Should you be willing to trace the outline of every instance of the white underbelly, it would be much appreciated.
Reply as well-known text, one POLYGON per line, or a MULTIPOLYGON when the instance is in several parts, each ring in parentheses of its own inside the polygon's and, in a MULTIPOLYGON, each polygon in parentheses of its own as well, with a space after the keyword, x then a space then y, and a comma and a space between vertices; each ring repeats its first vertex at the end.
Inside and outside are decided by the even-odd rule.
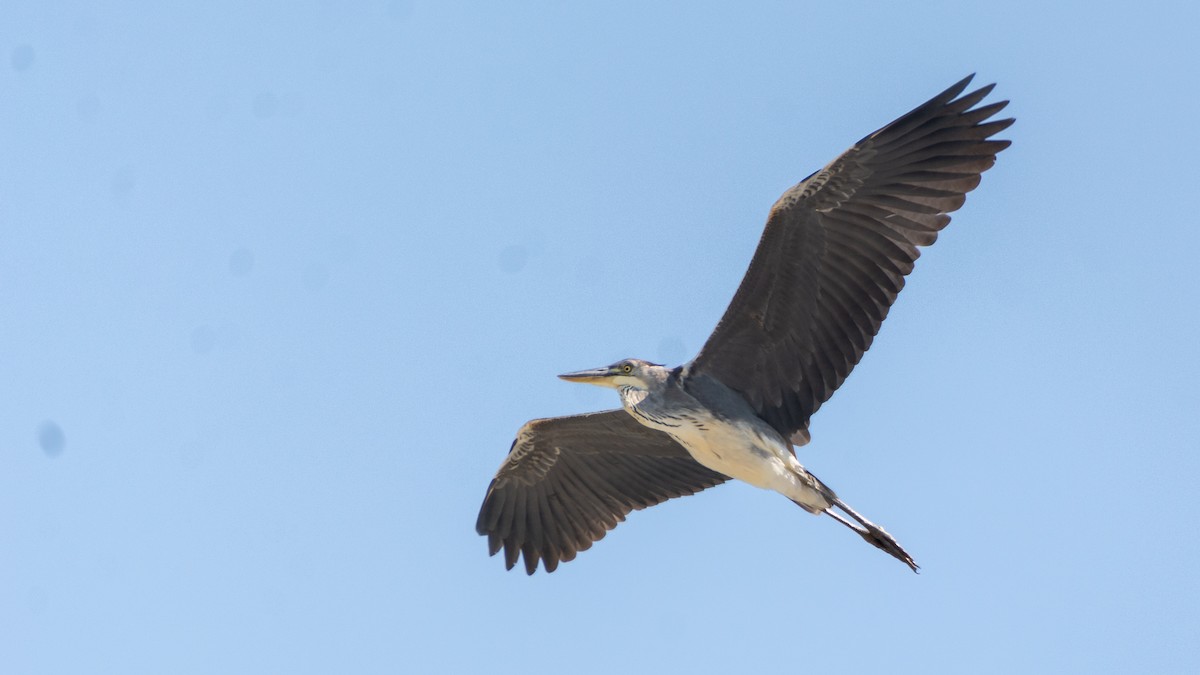
POLYGON ((656 426, 670 435, 686 448, 695 460, 706 467, 758 487, 775 491, 819 511, 828 506, 828 502, 803 478, 807 473, 780 439, 763 434, 747 426, 718 423, 710 420, 701 425, 687 420, 678 426, 668 428, 656 426))

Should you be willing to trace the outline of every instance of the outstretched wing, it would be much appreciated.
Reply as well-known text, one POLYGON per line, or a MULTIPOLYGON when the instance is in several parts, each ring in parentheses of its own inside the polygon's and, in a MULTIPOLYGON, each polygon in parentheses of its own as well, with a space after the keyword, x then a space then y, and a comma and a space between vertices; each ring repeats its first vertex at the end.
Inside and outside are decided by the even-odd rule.
POLYGON ((971 75, 902 117, 858 142, 834 161, 784 193, 771 210, 763 235, 744 279, 716 329, 689 367, 689 372, 709 374, 744 395, 762 417, 795 443, 807 442, 809 418, 843 382, 870 345, 918 258, 920 246, 931 245, 980 178, 1010 141, 987 139, 1014 123, 1012 119, 986 121, 1007 105, 1006 101, 975 107, 993 88, 991 84, 959 97, 972 79, 971 75))
POLYGON ((476 523, 477 532, 488 537, 490 555, 504 548, 506 567, 511 570, 523 552, 526 571, 532 575, 541 559, 547 572, 554 572, 560 561, 569 561, 621 522, 630 511, 651 506, 675 497, 692 494, 727 481, 728 477, 699 465, 680 445, 664 433, 642 426, 622 409, 582 415, 535 420, 526 424, 519 432, 508 455, 488 489, 476 523))

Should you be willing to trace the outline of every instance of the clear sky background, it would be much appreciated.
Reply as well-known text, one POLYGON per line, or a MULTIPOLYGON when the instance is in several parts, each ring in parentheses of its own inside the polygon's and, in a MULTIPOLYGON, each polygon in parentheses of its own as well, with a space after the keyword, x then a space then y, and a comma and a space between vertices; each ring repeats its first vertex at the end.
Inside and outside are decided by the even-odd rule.
POLYGON ((24 1, 0 8, 0 658, 9 673, 794 672, 1194 672, 1200 669, 1200 498, 1200 319, 1196 282, 1200 14, 1195 3, 675 3, 544 3, 340 2, 64 3, 24 1), (891 530, 924 568, 918 577, 828 519, 810 517, 777 495, 734 484, 641 512, 554 575, 507 572, 472 529, 483 493, 519 426, 530 418, 616 407, 612 392, 560 382, 555 374, 635 356, 678 364, 699 349, 738 285, 775 197, 861 137, 973 71, 1011 103, 1013 143, 919 265, 869 355, 815 420, 801 459, 858 510, 891 530))

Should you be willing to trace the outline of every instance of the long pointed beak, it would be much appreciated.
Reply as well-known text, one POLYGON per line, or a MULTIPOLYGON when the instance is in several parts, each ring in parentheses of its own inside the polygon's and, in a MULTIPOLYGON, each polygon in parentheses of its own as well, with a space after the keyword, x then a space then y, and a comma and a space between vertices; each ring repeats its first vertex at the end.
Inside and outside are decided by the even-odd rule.
POLYGON ((572 382, 599 384, 603 385, 608 382, 612 375, 611 369, 607 367, 598 368, 562 374, 557 376, 561 379, 572 382))

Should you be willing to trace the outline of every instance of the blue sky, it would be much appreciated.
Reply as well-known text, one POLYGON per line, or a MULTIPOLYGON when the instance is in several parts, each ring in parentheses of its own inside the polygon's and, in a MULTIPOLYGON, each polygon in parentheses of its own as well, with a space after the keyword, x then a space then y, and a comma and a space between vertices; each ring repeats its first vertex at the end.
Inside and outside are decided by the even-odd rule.
POLYGON ((1195 477, 1200 470, 1200 295, 1195 286, 1198 76, 1194 4, 996 3, 571 4, 453 3, 21 3, 4 3, 0 37, 0 652, 11 673, 731 672, 1184 672, 1200 668, 1200 551, 1195 477), (694 355, 734 293, 775 197, 858 139, 972 71, 1011 101, 1013 143, 917 269, 867 357, 817 417, 800 459, 862 513, 888 527, 924 568, 919 577, 826 519, 811 518, 777 495, 734 484, 641 512, 554 575, 507 573, 472 529, 481 497, 515 432, 526 419, 616 406, 612 392, 560 382, 553 375, 634 356, 676 363, 694 355))

